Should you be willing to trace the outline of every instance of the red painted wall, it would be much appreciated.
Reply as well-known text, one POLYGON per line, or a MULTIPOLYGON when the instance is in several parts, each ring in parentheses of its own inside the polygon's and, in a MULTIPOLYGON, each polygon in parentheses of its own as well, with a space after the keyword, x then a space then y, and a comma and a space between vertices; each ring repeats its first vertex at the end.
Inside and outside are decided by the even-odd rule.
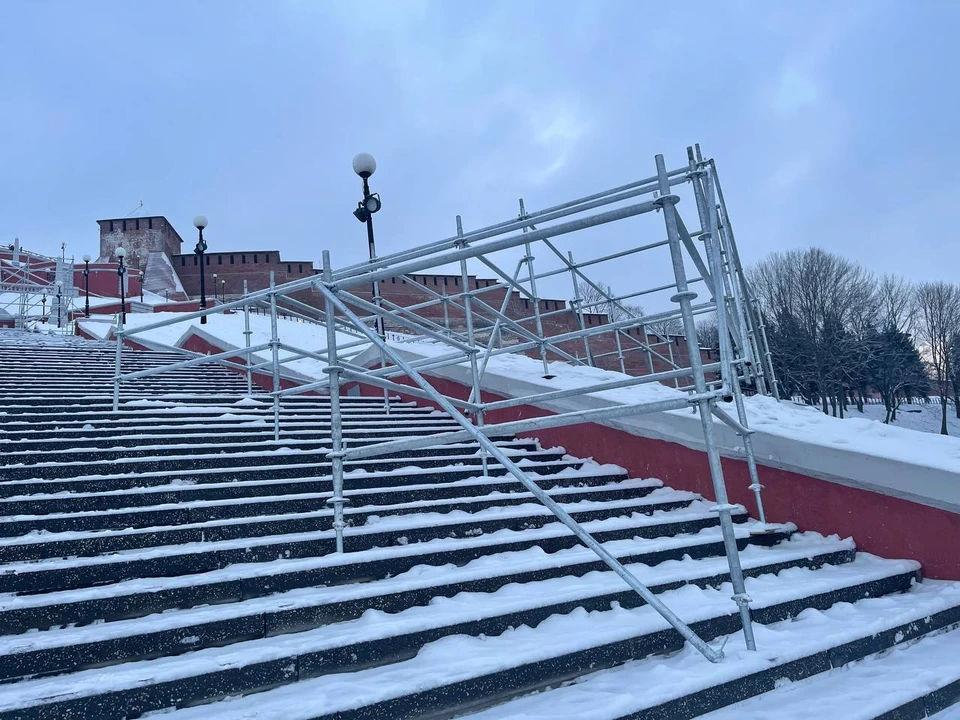
MULTIPOLYGON (((217 354, 226 350, 226 348, 219 347, 196 335, 191 335, 183 345, 183 349, 204 354, 217 354)), ((271 373, 253 372, 253 383, 267 389, 273 389, 273 378, 271 373)), ((287 389, 302 384, 289 379, 281 378, 280 383, 281 389, 287 389)), ((236 362, 243 363, 243 358, 237 357, 236 362)), ((239 374, 246 374, 240 370, 235 370, 239 374)), ((307 392, 306 394, 317 394, 315 393, 307 392)))
MULTIPOLYGON (((771 522, 794 522, 800 529, 855 538, 860 550, 888 558, 908 558, 920 561, 925 575, 932 578, 960 580, 960 556, 952 539, 960 538, 960 514, 941 509, 776 468, 760 466, 762 496, 767 520, 771 522)), ((696 492, 714 500, 706 454, 675 443, 645 438, 598 424, 587 423, 520 434, 529 437, 537 437, 545 447, 560 445, 573 455, 622 466, 636 478, 656 477, 672 488, 696 492)), ((746 463, 742 460, 725 458, 722 465, 730 501, 744 505, 755 518, 756 510, 746 463)), ((554 414, 532 406, 522 406, 493 412, 486 416, 490 424, 554 414)), ((463 399, 469 395, 469 389, 453 381, 431 376, 430 381, 443 394, 463 399)), ((380 396, 383 390, 370 386, 361 386, 361 394, 380 396)), ((484 392, 483 399, 491 402, 505 398, 484 392)), ((404 400, 433 405, 429 402, 410 396, 402 396, 404 400)), ((395 383, 414 384, 406 378, 394 379, 395 383)))

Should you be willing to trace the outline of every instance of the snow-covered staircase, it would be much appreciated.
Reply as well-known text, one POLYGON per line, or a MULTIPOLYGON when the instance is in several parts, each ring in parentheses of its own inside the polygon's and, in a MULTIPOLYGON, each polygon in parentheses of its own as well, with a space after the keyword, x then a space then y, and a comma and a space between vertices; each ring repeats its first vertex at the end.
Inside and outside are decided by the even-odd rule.
MULTIPOLYGON (((743 651, 716 516, 702 498, 522 439, 496 438, 527 472, 704 637, 726 650, 723 663, 707 663, 493 460, 485 477, 477 444, 463 442, 347 464, 345 554, 336 554, 332 526, 328 400, 319 396, 291 397, 283 402, 281 441, 273 441, 272 405, 245 397, 245 379, 227 370, 202 366, 162 374, 123 388, 121 412, 111 412, 113 345, 0 333, 0 719, 200 718, 440 718, 475 713, 477 718, 689 718, 747 699, 755 713, 805 682, 815 689, 792 694, 799 704, 843 686, 843 678, 903 674, 913 658, 960 649, 960 586, 919 579, 917 563, 857 555, 853 541, 797 532, 793 525, 759 525, 743 511, 734 515, 761 651, 743 651)), ((349 446, 455 427, 451 417, 408 404, 352 396, 343 400, 344 434, 349 446)), ((958 699, 960 663, 931 662, 914 688, 899 687, 887 703, 844 705, 837 718, 874 718, 903 705, 920 718, 958 699)), ((129 351, 123 357, 125 371, 177 361, 178 354, 129 351)))

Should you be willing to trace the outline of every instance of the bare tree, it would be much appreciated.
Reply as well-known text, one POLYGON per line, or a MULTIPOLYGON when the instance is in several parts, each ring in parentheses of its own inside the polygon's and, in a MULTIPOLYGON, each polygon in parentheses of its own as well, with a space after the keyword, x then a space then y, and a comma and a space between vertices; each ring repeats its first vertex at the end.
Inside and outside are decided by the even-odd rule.
POLYGON ((819 399, 823 413, 829 413, 828 405, 842 416, 847 397, 855 392, 861 409, 869 354, 866 340, 877 316, 876 284, 872 275, 857 264, 818 248, 773 254, 754 268, 751 279, 769 324, 768 335, 779 376, 788 383, 787 391, 800 393, 810 402, 819 399))
POLYGON ((947 435, 947 409, 952 371, 952 343, 956 335, 960 334, 960 287, 942 281, 922 283, 916 287, 915 296, 918 315, 918 328, 923 350, 930 368, 934 387, 939 396, 941 405, 941 434, 947 435))
POLYGON ((953 336, 951 343, 951 352, 950 356, 951 370, 950 381, 955 412, 957 419, 960 419, 960 327, 953 336))
POLYGON ((668 338, 672 336, 680 336, 684 335, 684 326, 681 318, 671 318, 671 319, 654 322, 647 326, 650 331, 664 338, 668 338))
POLYGON ((877 310, 877 326, 883 329, 890 329, 909 334, 914 333, 916 321, 916 304, 914 300, 914 287, 900 276, 886 274, 878 281, 876 290, 877 310))
POLYGON ((719 332, 716 315, 710 315, 699 321, 696 326, 698 343, 701 348, 712 349, 717 349, 719 346, 719 332))

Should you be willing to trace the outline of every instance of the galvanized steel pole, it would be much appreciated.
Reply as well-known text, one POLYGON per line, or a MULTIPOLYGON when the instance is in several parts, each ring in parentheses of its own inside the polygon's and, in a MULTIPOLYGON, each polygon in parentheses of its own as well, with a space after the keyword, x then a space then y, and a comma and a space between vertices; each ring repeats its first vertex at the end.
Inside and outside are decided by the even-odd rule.
MULTIPOLYGON (((243 306, 244 318, 244 329, 245 347, 248 351, 245 357, 245 361, 246 368, 245 373, 247 388, 247 395, 252 397, 252 382, 251 359, 249 351, 251 344, 251 338, 252 332, 250 328, 250 322, 249 305, 245 302, 243 306)), ((248 292, 248 282, 245 278, 243 281, 243 292, 245 298, 248 292)))
POLYGON ((272 349, 273 399, 274 429, 274 440, 279 442, 280 436, 280 367, 279 352, 280 344, 278 330, 277 308, 275 278, 275 272, 270 270, 270 286, 271 292, 270 296, 271 328, 271 336, 270 345, 272 349))
MULTIPOLYGON (((343 532, 345 528, 343 517, 343 506, 345 502, 343 495, 344 469, 343 450, 343 434, 340 398, 341 374, 343 370, 338 361, 335 307, 329 299, 325 298, 327 349, 328 366, 323 370, 329 377, 330 422, 331 436, 331 451, 327 455, 331 462, 333 497, 327 502, 334 507, 334 520, 333 525, 336 535, 336 551, 341 554, 344 550, 343 532)), ((332 282, 332 274, 329 251, 324 250, 322 258, 324 282, 332 282)))
MULTIPOLYGON (((726 492, 719 450, 716 443, 712 413, 714 401, 704 399, 697 401, 704 437, 705 447, 717 503, 715 510, 718 515, 734 592, 733 598, 739 608, 746 646, 751 650, 756 649, 749 607, 750 599, 745 591, 744 578, 738 552, 736 537, 730 513, 736 506, 730 504, 726 492)), ((705 393, 707 389, 700 356, 692 307, 692 301, 697 294, 689 290, 683 261, 680 238, 675 215, 679 197, 670 194, 670 187, 663 157, 658 154, 656 160, 661 195, 658 201, 662 207, 666 231, 670 244, 672 263, 678 291, 671 299, 680 305, 690 364, 693 371, 695 389, 698 394, 705 393)), ((725 366, 729 365, 729 358, 721 358, 725 366)))

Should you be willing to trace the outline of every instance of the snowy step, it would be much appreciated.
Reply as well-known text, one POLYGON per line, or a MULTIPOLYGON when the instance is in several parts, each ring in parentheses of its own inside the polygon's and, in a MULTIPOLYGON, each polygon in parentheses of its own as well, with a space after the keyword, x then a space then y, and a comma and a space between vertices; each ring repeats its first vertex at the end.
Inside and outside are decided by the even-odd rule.
MULTIPOLYGON (((51 518, 28 518, 4 523, 0 551, 5 562, 22 562, 54 557, 82 556, 162 545, 285 534, 330 529, 332 520, 331 492, 266 498, 261 501, 202 501, 187 503, 175 510, 163 506, 124 513, 87 513, 80 517, 68 514, 51 518), (55 532, 46 527, 50 519, 56 521, 55 532), (22 536, 14 534, 17 529, 26 530, 22 536)), ((481 483, 459 486, 462 495, 438 500, 431 486, 408 494, 394 491, 348 492, 346 496, 351 504, 345 510, 345 520, 352 526, 361 526, 383 514, 398 515, 425 512, 470 512, 482 507, 498 507, 530 503, 534 497, 515 482, 495 484, 481 483)), ((614 482, 587 487, 568 487, 543 479, 540 484, 553 487, 546 492, 566 503, 623 501, 634 503, 654 489, 634 481, 614 482)), ((684 507, 698 497, 694 494, 667 492, 656 495, 654 502, 637 507, 636 511, 649 513, 684 507)))
MULTIPOLYGON (((180 406, 203 405, 242 407, 272 407, 272 399, 255 389, 253 398, 244 393, 224 394, 208 393, 191 395, 180 393, 165 394, 158 398, 151 398, 150 402, 159 405, 180 406)), ((331 400, 327 396, 304 394, 281 397, 281 407, 305 406, 329 409, 331 400)), ((373 411, 383 410, 384 402, 382 398, 377 399, 361 396, 341 396, 340 403, 343 411, 347 411, 356 408, 369 408, 373 411)), ((67 406, 90 405, 108 407, 112 409, 112 392, 101 394, 88 394, 84 397, 70 400, 67 406)), ((62 400, 55 398, 29 398, 17 400, 10 408, 57 405, 63 404, 62 400)), ((413 403, 407 403, 392 399, 389 404, 391 411, 397 409, 415 409, 422 412, 435 412, 431 409, 418 407, 413 403)), ((135 407, 144 401, 122 401, 121 408, 135 407)))
MULTIPOLYGON (((97 490, 112 490, 132 486, 125 478, 119 478, 112 487, 106 480, 111 477, 158 472, 175 474, 179 480, 188 480, 190 471, 220 469, 227 473, 241 468, 291 466, 312 468, 314 473, 325 477, 329 472, 328 452, 283 447, 270 451, 252 450, 232 453, 195 451, 183 456, 160 455, 66 462, 49 461, 42 455, 34 456, 31 464, 0 464, 0 498, 13 494, 56 493, 95 489, 86 482, 96 476, 101 476, 96 485, 97 490), (33 483, 20 484, 12 481, 41 479, 33 483), (82 486, 76 478, 85 478, 82 486)), ((481 465, 483 461, 479 450, 470 450, 458 455, 425 455, 416 458, 416 467, 435 468, 457 465, 481 465)), ((373 458, 345 461, 344 467, 347 472, 363 469, 368 472, 397 470, 411 466, 411 457, 373 458)), ((517 461, 544 463, 561 461, 564 457, 563 450, 532 450, 509 454, 517 461)), ((490 459, 487 463, 497 465, 497 461, 490 459)))
POLYGON ((769 692, 703 716, 704 720, 768 720, 774 707, 777 720, 806 720, 810 718, 838 717, 844 720, 869 720, 931 717, 947 708, 960 703, 960 629, 936 632, 815 676, 795 682, 789 682, 769 692))
MULTIPOLYGON (((262 451, 278 451, 285 448, 297 451, 330 451, 332 447, 329 439, 291 439, 276 441, 271 439, 260 440, 253 438, 246 442, 231 442, 228 438, 221 442, 204 442, 204 437, 197 437, 195 443, 183 442, 154 445, 148 440, 143 438, 117 446, 105 443, 99 447, 93 439, 88 447, 78 446, 63 450, 46 449, 39 455, 36 449, 4 451, 3 458, 5 466, 21 464, 25 461, 52 463, 86 462, 118 458, 127 459, 160 456, 182 456, 190 453, 215 454, 262 451)), ((477 443, 459 443, 429 448, 418 448, 392 453, 396 457, 412 457, 468 454, 480 450, 477 443)), ((506 451, 534 451, 538 449, 535 441, 531 439, 495 443, 506 451)))
MULTIPOLYGON (((504 573, 519 581, 582 575, 605 568, 591 551, 586 550, 565 528, 550 526, 534 530, 502 531, 494 535, 436 539, 424 544, 408 544, 315 557, 238 564, 193 575, 144 579, 136 578, 116 583, 33 595, 8 596, 0 602, 0 618, 9 632, 137 617, 169 609, 228 603, 309 587, 363 583, 368 595, 389 594, 391 585, 379 584, 408 572, 432 585, 461 582, 457 566, 467 567, 464 590, 495 589, 504 584, 504 573), (482 567, 481 581, 469 574, 482 567)), ((683 534, 661 536, 645 528, 638 534, 636 518, 591 521, 585 525, 608 550, 624 562, 640 562, 652 566, 689 557, 695 559, 720 555, 724 551, 719 527, 713 526, 683 534)), ((734 526, 739 547, 772 546, 792 536, 794 526, 765 526, 749 520, 734 526)), ((852 543, 834 552, 836 562, 847 562, 853 557, 852 543)), ((818 548, 804 548, 811 558, 818 556, 818 548)), ((434 595, 445 595, 443 590, 433 590, 434 595)))
MULTIPOLYGON (((180 424, 173 422, 169 424, 157 423, 146 425, 109 425, 96 427, 89 423, 53 429, 28 430, 22 427, 18 430, 0 430, 0 438, 13 442, 20 440, 61 439, 75 437, 95 437, 99 435, 116 436, 135 436, 165 431, 170 431, 184 435, 207 435, 211 430, 210 424, 202 418, 197 418, 196 422, 180 424)), ((344 433, 348 441, 353 437, 376 436, 387 440, 402 436, 434 434, 459 430, 460 426, 440 418, 431 424, 385 423, 368 422, 356 424, 347 419, 343 422, 344 433)), ((240 419, 218 423, 216 429, 217 433, 246 430, 268 429, 273 434, 273 422, 264 418, 254 419, 240 419)), ((325 430, 329 436, 329 423, 320 421, 284 419, 280 425, 281 438, 286 432, 298 430, 318 432, 325 430)))
MULTIPOLYGON (((0 537, 15 538, 34 533, 40 534, 89 531, 139 529, 227 520, 242 522, 245 518, 264 517, 265 529, 299 524, 297 518, 269 518, 279 513, 286 515, 315 512, 327 506, 332 494, 332 485, 329 481, 320 486, 314 478, 302 479, 247 482, 214 483, 195 488, 190 494, 178 496, 181 502, 101 510, 10 516, 0 519, 0 537)), ((349 477, 344 493, 353 505, 381 505, 430 500, 440 503, 483 493, 514 494, 523 488, 511 475, 493 473, 488 477, 477 477, 475 470, 464 470, 441 485, 428 482, 422 473, 412 484, 396 485, 394 472, 363 478, 368 487, 360 487, 349 477)), ((530 476, 542 489, 559 488, 581 489, 586 492, 613 482, 633 484, 648 481, 626 481, 627 474, 618 467, 587 464, 578 469, 566 469, 558 473, 530 476)), ((168 495, 147 495, 138 502, 169 500, 168 495)), ((646 492, 639 486, 634 497, 642 497, 646 492)))
MULTIPOLYGON (((496 636, 446 638, 426 646, 415 658, 397 664, 305 679, 318 671, 306 656, 296 669, 301 682, 286 687, 170 713, 172 720, 207 720, 246 717, 293 720, 346 718, 444 717, 567 680, 586 667, 613 667, 597 676, 620 676, 620 683, 606 683, 605 693, 592 695, 588 702, 573 694, 581 683, 526 698, 471 718, 586 718, 641 717, 651 719, 695 717, 696 713, 670 712, 630 715, 623 712, 624 698, 683 693, 687 665, 706 666, 715 672, 729 671, 730 665, 711 666, 696 655, 665 622, 646 607, 635 609, 618 608, 606 613, 574 613, 550 618, 536 628, 520 627, 496 636), (659 654, 642 661, 630 661, 650 653, 674 652, 669 659, 659 654), (641 663, 650 673, 635 672, 641 663), (299 708, 290 702, 296 697, 302 699, 299 708)), ((768 622, 782 621, 815 581, 821 592, 810 601, 825 608, 839 601, 838 609, 857 597, 857 590, 869 586, 878 591, 885 578, 860 562, 818 571, 787 571, 806 580, 807 588, 768 576, 747 581, 751 594, 774 583, 776 591, 755 602, 768 622)), ((708 640, 735 630, 737 624, 732 615, 724 615, 729 593, 686 587, 661 596, 708 640)), ((870 634, 875 601, 868 590, 846 619, 853 627, 837 623, 852 636, 870 634)), ((925 608, 904 608, 898 619, 906 624, 931 607, 949 607, 951 601, 924 597, 925 608)), ((834 619, 834 608, 822 613, 834 619)))
MULTIPOLYGON (((149 427, 151 418, 156 423, 204 423, 209 425, 232 424, 239 422, 268 422, 272 425, 272 412, 233 411, 223 408, 211 408, 209 412, 142 412, 128 411, 118 412, 95 419, 84 419, 81 413, 70 413, 63 416, 24 416, 20 415, 0 416, 0 431, 16 433, 38 424, 53 425, 65 431, 95 424, 98 429, 114 428, 149 427)), ((341 422, 345 426, 381 427, 395 425, 422 427, 461 427, 447 415, 395 414, 362 414, 344 414, 341 422)), ((325 427, 331 426, 329 413, 307 409, 292 409, 281 409, 281 424, 312 422, 325 427)))
MULTIPOLYGON (((68 428, 90 424, 101 427, 143 425, 152 421, 175 422, 181 419, 185 422, 196 422, 200 420, 213 424, 241 420, 269 420, 272 426, 273 410, 242 410, 214 406, 201 408, 161 408, 123 409, 116 412, 108 411, 67 410, 54 413, 9 413, 0 417, 0 431, 15 431, 40 424, 68 428)), ((360 409, 341 413, 342 422, 375 424, 408 422, 425 424, 450 422, 449 416, 430 413, 397 411, 389 413, 360 409)), ((314 421, 329 425, 331 416, 329 410, 308 408, 283 408, 279 411, 281 423, 287 420, 314 421)))
MULTIPOLYGON (((313 587, 356 585, 362 597, 383 597, 384 608, 401 608, 403 599, 390 599, 397 578, 418 578, 431 596, 452 596, 461 590, 495 590, 508 582, 505 577, 520 582, 564 576, 579 576, 606 568, 593 553, 553 527, 534 531, 500 533, 498 537, 434 540, 428 545, 402 545, 308 558, 241 564, 190 576, 128 580, 113 584, 33 595, 7 596, 0 603, 0 619, 11 634, 33 629, 131 618, 165 610, 228 603, 313 587)), ((603 536, 604 547, 623 562, 640 562, 651 566, 686 558, 699 559, 723 554, 720 528, 710 527, 691 534, 645 538, 634 536, 627 522, 596 521, 590 525, 603 536)), ((794 547, 793 526, 763 526, 749 520, 734 527, 740 549, 773 546, 788 538, 794 547)), ((844 541, 838 546, 809 547, 814 541, 801 538, 801 549, 811 560, 826 551, 832 562, 848 562, 854 557, 853 543, 844 541)), ((328 614, 337 615, 338 611, 328 607, 328 614)), ((342 619, 353 617, 346 609, 342 619)))
MULTIPOLYGON (((711 664, 689 647, 669 658, 653 657, 582 677, 576 683, 525 697, 468 717, 472 720, 503 720, 522 717, 534 720, 546 720, 557 707, 567 708, 586 720, 610 720, 629 717, 644 720, 703 717, 709 711, 795 683, 799 684, 817 675, 952 626, 960 620, 960 585, 927 580, 904 593, 836 605, 825 610, 811 608, 786 620, 765 626, 755 624, 758 652, 747 651, 739 634, 731 635, 725 649, 726 656, 721 663, 711 664)), ((844 719, 857 716, 844 713, 847 703, 840 699, 826 716, 844 719)), ((173 713, 175 720, 222 717, 227 715, 196 715, 173 713)), ((766 717, 780 717, 778 704, 768 702, 766 717)), ((826 717, 812 710, 799 717, 810 718, 826 717)), ((819 582, 807 591, 822 593, 825 589, 819 582)), ((854 684, 848 684, 845 694, 859 692, 854 684)), ((322 704, 325 698, 314 693, 313 702, 322 704)), ((243 707, 236 704, 230 711, 240 713, 243 707)), ((887 691, 873 687, 872 692, 882 695, 887 691)), ((900 681, 912 682, 912 672, 900 681)), ((309 693, 313 688, 303 685, 301 692, 309 693)), ((854 569, 863 558, 845 568, 854 569)), ((753 598, 759 597, 747 582, 753 598)), ((293 714, 289 720, 308 716, 293 714)), ((919 717, 911 714, 890 717, 919 717)), ((259 718, 274 717, 262 713, 259 718)))
MULTIPOLYGON (((256 638, 285 634, 356 619, 373 609, 380 613, 402 613, 410 607, 438 606, 438 598, 455 598, 462 603, 461 592, 480 599, 511 584, 521 584, 527 595, 551 598, 548 604, 534 604, 506 616, 514 624, 535 625, 551 615, 569 613, 574 607, 605 611, 614 603, 626 608, 641 606, 642 599, 595 559, 584 564, 604 571, 585 578, 584 568, 575 565, 514 572, 507 556, 498 556, 499 564, 475 562, 456 571, 437 567, 432 575, 408 572, 371 588, 371 584, 303 589, 224 605, 166 612, 141 619, 91 625, 0 639, 0 681, 34 674, 80 670, 92 664, 91 657, 100 663, 161 657, 256 638), (580 571, 574 576, 561 574, 571 569, 580 571)), ((750 547, 742 559, 746 575, 752 577, 796 567, 814 568, 853 560, 850 543, 816 537, 773 547, 750 547)), ((700 559, 685 558, 654 571, 650 566, 631 562, 627 567, 655 592, 664 592, 690 583, 702 588, 718 586, 729 579, 726 558, 721 555, 700 559)), ((488 635, 506 631, 502 617, 486 617, 482 623, 488 635)), ((401 649, 395 640, 392 651, 407 654, 417 646, 401 649)))
MULTIPOLYGON (((225 467, 196 468, 168 471, 159 463, 138 473, 80 476, 57 480, 28 479, 0 481, 0 515, 33 515, 85 511, 97 511, 183 502, 193 497, 246 497, 252 483, 309 478, 315 482, 317 491, 327 489, 331 481, 330 463, 269 464, 269 458, 260 457, 255 464, 230 463, 225 467), (211 484, 224 486, 222 490, 210 488, 211 484)), ((452 482, 481 474, 482 459, 479 454, 464 456, 449 456, 437 458, 398 458, 394 460, 358 460, 346 466, 351 474, 348 483, 355 488, 379 487, 386 475, 395 486, 416 484, 452 482)), ((524 471, 538 475, 556 474, 566 469, 579 469, 584 461, 566 458, 559 459, 560 454, 538 451, 539 455, 517 456, 517 463, 524 471)), ((507 469, 491 459, 487 463, 487 475, 498 477, 508 475, 507 469)))
MULTIPOLYGON (((196 718, 210 712, 237 719, 254 702, 259 710, 296 692, 300 704, 289 717, 408 717, 412 712, 447 711, 492 694, 556 681, 594 661, 610 667, 648 653, 681 650, 683 639, 647 606, 589 612, 577 609, 541 619, 536 628, 513 627, 510 618, 576 587, 562 580, 505 587, 501 591, 409 609, 393 615, 369 614, 361 621, 341 623, 302 632, 235 643, 225 648, 207 648, 183 655, 115 665, 108 674, 96 669, 0 686, 0 717, 95 717, 107 720, 264 689, 268 693, 172 713, 171 718, 196 718), (334 670, 366 665, 372 662, 378 665, 351 673, 349 684, 334 670), (485 617, 497 616, 495 637, 483 632, 485 617), (288 692, 272 689, 280 685, 290 685, 288 692)), ((810 570, 797 568, 786 571, 805 582, 788 583, 769 575, 748 579, 748 588, 767 623, 790 618, 799 600, 822 608, 867 597, 856 604, 865 607, 875 593, 910 587, 916 564, 857 559, 848 565, 810 570), (812 585, 820 591, 814 598, 806 594, 812 585)), ((690 585, 661 594, 668 606, 679 609, 707 639, 737 631, 738 620, 728 587, 702 589, 690 585)), ((919 592, 897 617, 899 627, 926 617, 931 606, 960 616, 960 592, 925 603, 919 592)))
MULTIPOLYGON (((115 417, 118 413, 131 412, 141 412, 146 409, 173 414, 204 414, 216 412, 236 412, 241 409, 245 412, 273 413, 272 403, 262 402, 254 406, 238 403, 209 401, 203 406, 193 405, 176 401, 154 400, 122 401, 118 411, 112 409, 112 400, 99 400, 95 402, 79 402, 71 404, 21 405, 1 406, 5 416, 34 415, 42 417, 49 415, 66 414, 101 415, 105 417, 115 417)), ((436 412, 429 408, 407 407, 393 407, 387 412, 382 403, 378 405, 344 405, 341 409, 342 415, 364 415, 397 417, 431 415, 436 412)), ((281 412, 305 411, 329 415, 329 403, 292 403, 281 402, 281 412)))
MULTIPOLYGON (((330 445, 330 433, 310 430, 287 430, 281 426, 281 440, 273 441, 273 428, 258 424, 250 424, 239 432, 217 432, 213 434, 195 433, 179 433, 175 427, 168 431, 146 432, 139 434, 119 434, 105 433, 92 437, 62 437, 56 438, 12 441, 0 435, 0 445, 4 450, 16 448, 16 452, 30 453, 47 452, 81 452, 100 449, 135 449, 141 446, 152 448, 201 445, 215 446, 219 442, 252 446, 272 444, 276 446, 303 444, 307 446, 311 444, 330 445)), ((350 448, 380 442, 376 437, 354 437, 349 440, 350 448)), ((446 446, 431 446, 437 449, 451 447, 478 447, 475 443, 452 443, 446 446)), ((512 442, 514 438, 503 436, 487 436, 495 442, 512 442)), ((420 453, 431 448, 397 452, 398 457, 410 453, 420 453)), ((536 440, 530 439, 529 449, 536 449, 536 440)))
MULTIPOLYGON (((331 529, 311 532, 235 539, 138 549, 105 555, 0 565, 0 592, 32 593, 110 583, 140 577, 165 577, 209 571, 235 563, 267 562, 278 559, 314 557, 335 552, 335 534, 331 529)), ((500 532, 522 532, 527 530, 568 531, 551 513, 539 504, 531 503, 526 505, 490 508, 472 513, 427 513, 396 516, 368 526, 344 529, 344 541, 353 551, 400 544, 425 543, 442 538, 467 538, 500 532)), ((587 502, 568 505, 566 509, 580 522, 612 520, 611 527, 643 537, 657 537, 695 531, 718 524, 707 502, 695 502, 679 510, 660 511, 647 516, 642 511, 650 500, 641 498, 632 502, 591 504, 587 502)), ((521 537, 519 541, 535 542, 538 538, 535 533, 521 537)), ((747 518, 742 510, 733 517, 742 523, 747 518)))

